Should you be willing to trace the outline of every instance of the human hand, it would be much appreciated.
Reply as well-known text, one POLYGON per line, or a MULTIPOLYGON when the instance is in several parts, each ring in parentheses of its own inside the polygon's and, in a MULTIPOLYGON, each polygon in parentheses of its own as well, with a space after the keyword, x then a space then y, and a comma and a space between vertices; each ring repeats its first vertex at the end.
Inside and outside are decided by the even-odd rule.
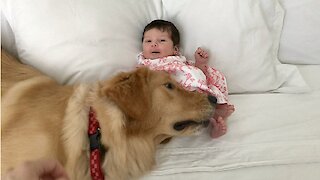
POLYGON ((203 69, 206 64, 207 66, 209 56, 208 53, 199 47, 198 46, 197 51, 196 49, 194 56, 195 54, 195 65, 201 69, 203 69))
POLYGON ((23 163, 15 168, 8 171, 4 178, 4 180, 69 180, 69 179, 66 172, 63 167, 57 160, 45 159, 39 159, 41 160, 31 161, 27 161, 23 163))

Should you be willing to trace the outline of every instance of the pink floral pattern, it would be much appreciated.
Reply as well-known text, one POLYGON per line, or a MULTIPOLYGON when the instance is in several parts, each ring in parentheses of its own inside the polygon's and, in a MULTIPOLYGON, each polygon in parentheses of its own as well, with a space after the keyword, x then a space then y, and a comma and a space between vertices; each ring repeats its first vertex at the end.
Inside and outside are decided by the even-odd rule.
POLYGON ((216 97, 218 101, 218 105, 219 104, 229 103, 227 98, 228 94, 226 79, 224 75, 219 71, 212 67, 206 66, 206 68, 208 77, 206 77, 205 73, 200 69, 194 66, 193 62, 188 60, 183 56, 171 56, 155 59, 145 59, 141 52, 138 56, 138 64, 141 65, 146 66, 153 70, 161 71, 165 71, 172 75, 173 78, 178 82, 186 89, 190 91, 194 91, 196 90, 201 92, 208 93, 216 97))

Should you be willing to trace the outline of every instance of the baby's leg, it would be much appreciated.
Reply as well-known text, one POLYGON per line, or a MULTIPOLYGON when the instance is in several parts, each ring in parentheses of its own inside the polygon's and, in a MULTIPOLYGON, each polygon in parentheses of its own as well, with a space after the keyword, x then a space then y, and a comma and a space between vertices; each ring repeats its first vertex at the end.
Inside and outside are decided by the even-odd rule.
POLYGON ((235 109, 233 105, 225 104, 217 104, 215 112, 214 117, 210 119, 212 127, 211 136, 213 138, 217 138, 225 134, 227 131, 226 119, 235 111, 235 109))
POLYGON ((211 118, 210 121, 212 126, 211 137, 213 138, 217 138, 223 135, 227 132, 227 128, 225 120, 221 117, 216 118, 218 119, 211 118))
POLYGON ((235 110, 234 105, 230 105, 226 103, 224 104, 218 104, 216 105, 216 109, 214 114, 214 118, 217 119, 218 117, 222 117, 224 119, 228 118, 235 110))

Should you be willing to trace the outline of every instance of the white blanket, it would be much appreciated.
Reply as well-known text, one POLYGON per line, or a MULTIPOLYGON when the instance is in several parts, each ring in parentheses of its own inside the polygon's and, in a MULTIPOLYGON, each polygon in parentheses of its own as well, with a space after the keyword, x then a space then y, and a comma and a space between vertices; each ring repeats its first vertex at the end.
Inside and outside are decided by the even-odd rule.
POLYGON ((197 137, 178 138, 160 149, 157 158, 157 166, 155 170, 145 177, 145 179, 195 179, 215 179, 220 176, 223 179, 229 179, 220 174, 236 175, 244 175, 243 177, 250 177, 245 175, 252 170, 252 168, 256 168, 256 173, 268 174, 272 172, 272 176, 258 176, 255 178, 264 179, 268 179, 272 177, 276 179, 282 179, 291 173, 297 179, 307 177, 313 179, 320 176, 319 170, 313 171, 320 168, 320 79, 320 65, 308 66, 302 66, 300 70, 312 88, 312 92, 303 94, 254 94, 230 95, 230 101, 235 104, 236 110, 234 114, 228 119, 228 130, 227 134, 217 139, 211 139, 206 132, 197 137), (279 170, 285 168, 290 168, 289 172, 279 170))

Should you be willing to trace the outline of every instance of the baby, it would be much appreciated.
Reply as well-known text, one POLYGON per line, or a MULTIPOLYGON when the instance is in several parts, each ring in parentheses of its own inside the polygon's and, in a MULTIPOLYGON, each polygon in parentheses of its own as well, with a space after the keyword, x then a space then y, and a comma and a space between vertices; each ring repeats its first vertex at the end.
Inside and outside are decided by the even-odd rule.
POLYGON ((211 137, 214 138, 220 137, 226 133, 227 129, 225 119, 235 111, 234 106, 228 103, 228 99, 227 98, 228 94, 226 80, 225 76, 217 70, 211 67, 207 66, 209 56, 207 52, 200 48, 195 51, 195 63, 186 59, 184 56, 180 55, 179 49, 180 37, 179 32, 173 23, 163 20, 154 20, 145 27, 143 32, 142 43, 143 51, 138 56, 138 64, 146 66, 153 70, 165 71, 169 73, 186 89, 192 91, 196 90, 202 92, 215 96, 217 99, 217 104, 215 113, 210 120, 212 127, 211 137))

